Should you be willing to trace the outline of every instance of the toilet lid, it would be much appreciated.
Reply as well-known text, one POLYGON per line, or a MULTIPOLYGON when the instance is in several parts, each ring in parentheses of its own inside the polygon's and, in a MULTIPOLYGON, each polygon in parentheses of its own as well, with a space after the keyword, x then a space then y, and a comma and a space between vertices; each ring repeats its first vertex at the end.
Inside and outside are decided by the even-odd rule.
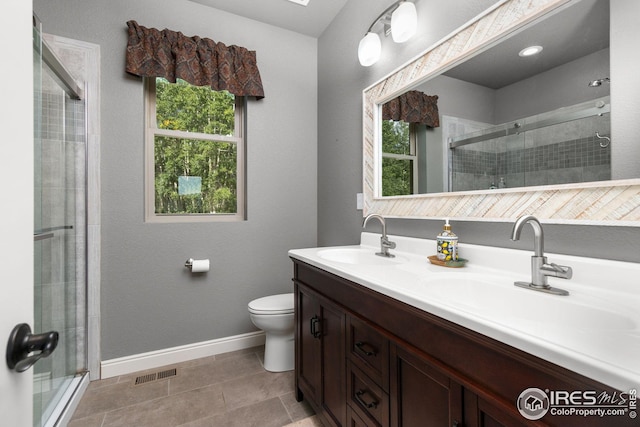
POLYGON ((256 299, 250 302, 248 305, 249 312, 256 314, 282 314, 293 313, 294 309, 294 293, 288 293, 286 294, 272 295, 256 299))

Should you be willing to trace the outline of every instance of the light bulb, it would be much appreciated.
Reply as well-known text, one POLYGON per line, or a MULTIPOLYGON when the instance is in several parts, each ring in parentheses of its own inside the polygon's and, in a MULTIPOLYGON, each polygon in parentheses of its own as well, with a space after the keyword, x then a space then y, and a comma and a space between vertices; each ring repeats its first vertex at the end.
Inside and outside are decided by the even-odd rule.
POLYGON ((381 42, 379 37, 377 33, 372 32, 368 32, 361 40, 358 47, 358 55, 359 61, 362 66, 371 66, 379 60, 381 53, 381 42))
POLYGON ((417 12, 414 4, 405 0, 396 8, 392 14, 391 21, 391 31, 394 42, 398 43, 402 43, 408 40, 416 33, 417 27, 417 12))
POLYGON ((543 50, 543 46, 531 46, 523 49, 519 52, 519 56, 524 57, 536 55, 539 53, 543 50))

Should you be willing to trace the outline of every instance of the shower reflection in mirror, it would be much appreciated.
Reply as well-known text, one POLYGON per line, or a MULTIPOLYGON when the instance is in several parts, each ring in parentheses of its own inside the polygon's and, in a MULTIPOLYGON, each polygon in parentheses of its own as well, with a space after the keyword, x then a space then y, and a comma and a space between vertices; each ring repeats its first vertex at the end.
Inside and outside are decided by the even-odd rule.
MULTIPOLYGON (((449 134, 449 191, 460 191, 514 187, 524 187, 609 180, 611 176, 611 147, 600 142, 603 138, 610 139, 610 105, 607 99, 586 103, 519 120, 514 123, 488 127, 479 132, 454 135, 449 134)), ((459 130, 463 133, 469 121, 446 116, 443 120, 447 131, 459 130)), ((479 123, 472 123, 472 127, 479 123)))
POLYGON ((382 196, 389 196, 450 191, 465 191, 611 180, 610 115, 609 96, 499 125, 493 125, 446 115, 442 115, 442 128, 399 120, 385 119, 383 113, 382 128, 382 196))

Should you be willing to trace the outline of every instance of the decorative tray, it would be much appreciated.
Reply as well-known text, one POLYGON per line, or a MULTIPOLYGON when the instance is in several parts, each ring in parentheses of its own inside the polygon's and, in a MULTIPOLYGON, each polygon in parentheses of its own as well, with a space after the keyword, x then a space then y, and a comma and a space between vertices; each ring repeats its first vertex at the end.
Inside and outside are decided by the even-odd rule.
POLYGON ((458 258, 458 260, 454 261, 452 260, 448 261, 438 260, 437 255, 428 256, 429 260, 432 264, 451 268, 457 268, 464 267, 468 260, 462 258, 458 258))

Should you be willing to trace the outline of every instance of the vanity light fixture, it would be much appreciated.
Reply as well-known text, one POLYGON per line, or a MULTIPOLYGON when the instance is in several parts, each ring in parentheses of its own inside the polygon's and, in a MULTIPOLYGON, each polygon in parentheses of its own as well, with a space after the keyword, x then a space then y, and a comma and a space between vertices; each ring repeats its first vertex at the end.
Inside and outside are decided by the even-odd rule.
POLYGON ((378 24, 382 22, 385 36, 391 33, 393 41, 397 43, 402 43, 410 39, 417 32, 417 13, 414 3, 403 0, 394 3, 379 15, 370 26, 365 35, 361 40, 358 47, 358 55, 359 61, 362 66, 371 66, 379 60, 381 53, 381 41, 379 35, 373 28, 378 24))
POLYGON ((543 49, 543 47, 541 46, 535 45, 537 46, 530 46, 523 49, 519 52, 519 56, 522 57, 527 57, 539 54, 543 49))
POLYGON ((398 4, 398 6, 393 12, 391 18, 391 29, 392 39, 397 43, 402 43, 407 41, 416 33, 417 27, 417 12, 414 4, 407 1, 403 1, 398 4))
POLYGON ((358 55, 359 61, 361 65, 366 67, 372 65, 379 60, 381 53, 381 42, 380 38, 377 33, 369 31, 361 40, 359 44, 358 51, 358 55))

